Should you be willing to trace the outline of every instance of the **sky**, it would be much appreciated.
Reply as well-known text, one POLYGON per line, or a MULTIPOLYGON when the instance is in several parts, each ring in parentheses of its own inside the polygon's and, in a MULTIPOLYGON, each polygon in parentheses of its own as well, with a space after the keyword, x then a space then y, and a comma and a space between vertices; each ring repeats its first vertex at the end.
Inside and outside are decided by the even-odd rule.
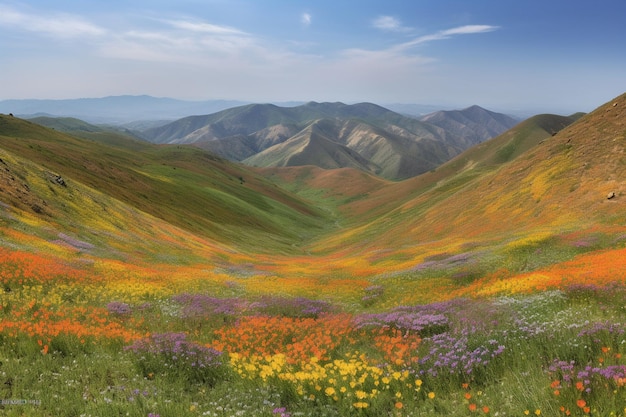
POLYGON ((325 101, 423 104, 459 108, 475 104, 497 111, 555 112, 561 114, 578 111, 590 111, 626 91, 626 4, 625 0, 308 0, 64 0, 0 1, 0 99, 57 99, 130 95, 146 95, 191 100, 228 99, 254 102, 325 101))

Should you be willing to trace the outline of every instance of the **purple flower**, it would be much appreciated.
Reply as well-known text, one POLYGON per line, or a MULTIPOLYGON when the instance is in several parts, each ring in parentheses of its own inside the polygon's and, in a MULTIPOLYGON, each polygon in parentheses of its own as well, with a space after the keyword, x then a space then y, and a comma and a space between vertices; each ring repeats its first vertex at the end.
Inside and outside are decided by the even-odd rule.
POLYGON ((145 374, 174 371, 185 377, 203 382, 213 383, 219 377, 222 366, 222 352, 187 340, 187 335, 183 333, 164 333, 155 335, 136 341, 131 345, 124 349, 135 353, 138 365, 145 374))
POLYGON ((107 304, 107 310, 112 314, 121 316, 131 314, 132 310, 129 304, 122 302, 114 301, 107 304))
POLYGON ((369 314, 358 315, 354 320, 357 328, 378 327, 389 327, 409 332, 414 332, 424 336, 439 333, 446 330, 449 325, 449 320, 445 315, 437 312, 431 312, 425 309, 421 306, 413 307, 399 307, 387 313, 369 314))
POLYGON ((290 417, 291 415, 291 414, 287 412, 285 407, 278 407, 280 408, 276 408, 273 410, 273 414, 276 414, 280 416, 281 417, 290 417))
POLYGON ((227 298, 223 299, 200 294, 191 294, 186 293, 173 296, 172 300, 182 305, 181 318, 208 318, 214 316, 221 316, 226 317, 233 316, 243 309, 245 306, 244 302, 235 298, 227 298))

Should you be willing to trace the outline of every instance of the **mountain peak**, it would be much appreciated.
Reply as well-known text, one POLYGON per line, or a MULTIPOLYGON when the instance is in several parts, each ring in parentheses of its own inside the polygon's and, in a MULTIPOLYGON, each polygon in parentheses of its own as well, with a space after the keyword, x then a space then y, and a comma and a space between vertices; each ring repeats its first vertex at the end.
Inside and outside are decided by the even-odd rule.
POLYGON ((489 111, 478 105, 474 104, 460 111, 465 112, 471 112, 480 111, 489 112, 489 111))

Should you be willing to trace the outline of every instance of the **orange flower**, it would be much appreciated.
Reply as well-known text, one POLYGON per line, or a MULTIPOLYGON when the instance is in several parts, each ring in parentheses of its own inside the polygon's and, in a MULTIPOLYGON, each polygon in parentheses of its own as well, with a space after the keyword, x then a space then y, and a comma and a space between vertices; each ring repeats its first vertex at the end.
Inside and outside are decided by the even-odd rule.
POLYGON ((482 410, 485 414, 489 413, 490 410, 488 406, 484 406, 483 405, 482 410))
POLYGON ((395 408, 398 409, 402 409, 403 407, 403 403, 401 402, 396 402, 395 404, 395 408))
POLYGON ((578 381, 577 383, 576 381, 576 389, 580 391, 583 391, 584 387, 584 385, 582 381, 578 381))
POLYGON ((576 405, 580 408, 584 408, 586 405, 587 404, 585 400, 583 399, 578 399, 576 405))
POLYGON ((473 403, 470 403, 468 407, 471 412, 472 412, 476 411, 477 407, 477 405, 473 403))
POLYGON ((472 393, 466 392, 464 395, 467 400, 471 399, 472 395, 470 394, 472 393))

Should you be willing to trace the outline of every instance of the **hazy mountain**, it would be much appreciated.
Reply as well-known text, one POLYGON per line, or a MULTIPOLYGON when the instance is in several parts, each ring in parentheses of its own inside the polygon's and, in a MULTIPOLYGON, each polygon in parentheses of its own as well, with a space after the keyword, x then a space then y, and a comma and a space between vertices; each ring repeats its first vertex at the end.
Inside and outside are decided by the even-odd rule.
MULTIPOLYGON (((165 125, 141 132, 142 137, 156 143, 180 143, 193 144, 230 159, 258 166, 292 166, 306 163, 324 167, 333 166, 326 157, 317 161, 315 147, 302 147, 302 138, 316 134, 358 153, 360 158, 370 162, 358 165, 386 178, 399 179, 411 177, 432 169, 456 155, 486 136, 490 137, 507 129, 507 117, 478 108, 466 110, 465 120, 467 127, 458 122, 449 130, 434 123, 425 122, 405 116, 371 103, 348 105, 341 103, 321 103, 311 102, 304 105, 288 108, 267 104, 253 104, 225 110, 211 115, 187 117, 165 125)), ((355 166, 355 158, 342 158, 333 162, 344 161, 345 165, 339 163, 339 167, 355 166)), ((451 117, 443 117, 435 121, 447 120, 451 117)))
POLYGON ((322 122, 314 122, 288 140, 268 148, 243 161, 249 165, 266 166, 291 166, 314 165, 326 169, 333 169, 345 167, 357 168, 362 170, 378 172, 380 168, 349 147, 339 143, 321 126, 322 122))
POLYGON ((17 116, 32 116, 42 113, 58 117, 74 117, 93 123, 110 123, 121 124, 141 120, 174 120, 192 114, 204 114, 213 113, 228 108, 245 104, 241 101, 225 100, 190 101, 167 98, 158 98, 144 95, 138 96, 125 95, 99 98, 64 99, 56 100, 38 100, 32 99, 0 101, 0 113, 11 113, 17 116))
POLYGON ((455 145, 460 146, 466 149, 472 146, 498 135, 511 128, 519 122, 519 120, 504 114, 492 112, 476 105, 460 110, 438 111, 424 116, 419 119, 423 121, 439 127, 443 129, 450 134, 449 140, 453 141, 455 145))
POLYGON ((450 110, 454 107, 447 108, 446 106, 428 105, 421 104, 399 103, 390 103, 388 104, 383 104, 384 107, 401 114, 416 117, 421 117, 426 115, 432 113, 442 110, 450 110))

